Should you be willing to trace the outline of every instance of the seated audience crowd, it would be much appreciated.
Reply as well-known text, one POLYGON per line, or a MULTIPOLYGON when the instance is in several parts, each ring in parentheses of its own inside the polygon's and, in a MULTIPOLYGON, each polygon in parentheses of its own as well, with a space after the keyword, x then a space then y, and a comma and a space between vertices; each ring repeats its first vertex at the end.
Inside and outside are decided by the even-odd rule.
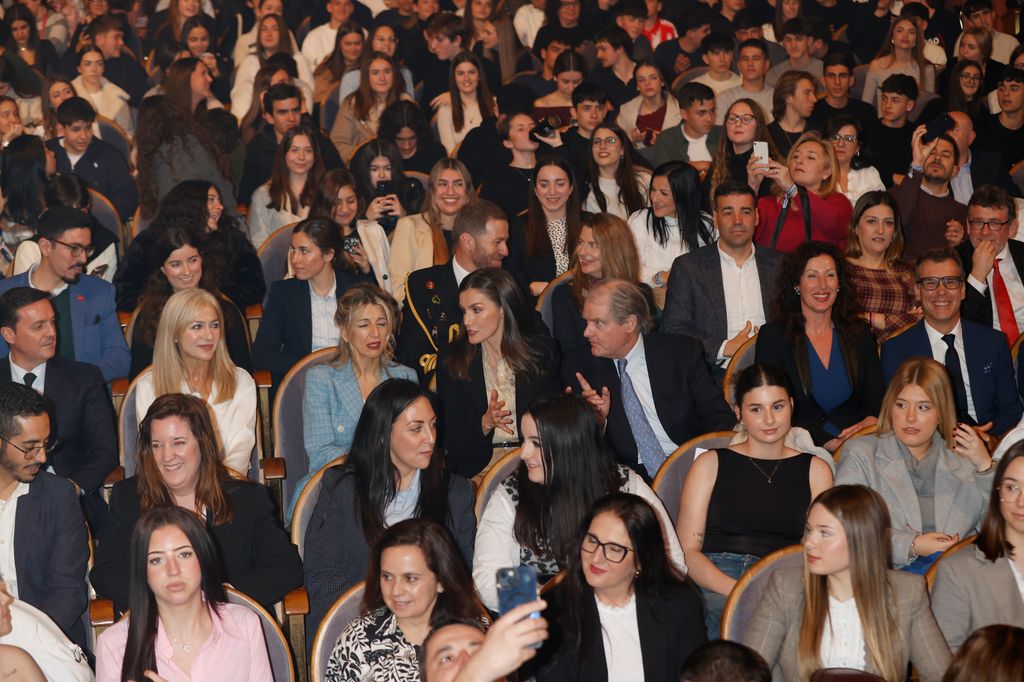
POLYGON ((647 681, 826 681, 834 668, 886 682, 1020 682, 1024 677, 1024 256, 1024 51, 1005 3, 817 0, 186 0, 18 0, 0 21, 0 680, 267 682, 296 674, 330 682, 647 681))

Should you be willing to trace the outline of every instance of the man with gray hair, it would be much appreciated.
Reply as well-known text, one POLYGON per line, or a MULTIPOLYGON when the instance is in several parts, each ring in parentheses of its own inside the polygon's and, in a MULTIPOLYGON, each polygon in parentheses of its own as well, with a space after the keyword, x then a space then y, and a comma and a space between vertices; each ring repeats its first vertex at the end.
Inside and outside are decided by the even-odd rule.
POLYGON ((643 293, 638 285, 622 280, 611 279, 600 283, 589 292, 584 305, 585 335, 590 344, 594 362, 590 377, 576 374, 584 395, 595 408, 605 427, 608 440, 620 461, 652 479, 660 466, 679 444, 703 433, 733 428, 736 419, 709 373, 700 341, 687 336, 652 333, 654 322, 643 293))

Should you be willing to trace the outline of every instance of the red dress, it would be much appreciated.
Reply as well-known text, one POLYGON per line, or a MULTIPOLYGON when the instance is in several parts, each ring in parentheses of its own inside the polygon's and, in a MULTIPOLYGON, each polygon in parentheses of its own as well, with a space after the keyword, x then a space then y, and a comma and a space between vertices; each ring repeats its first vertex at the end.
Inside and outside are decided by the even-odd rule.
MULTIPOLYGON (((848 199, 841 192, 835 192, 824 198, 809 191, 811 239, 834 244, 842 249, 846 240, 853 209, 848 199)), ((805 241, 805 226, 798 194, 793 196, 775 249, 781 252, 788 253, 805 241)), ((755 243, 760 246, 770 247, 781 210, 781 197, 769 196, 758 199, 759 222, 754 238, 755 243)))

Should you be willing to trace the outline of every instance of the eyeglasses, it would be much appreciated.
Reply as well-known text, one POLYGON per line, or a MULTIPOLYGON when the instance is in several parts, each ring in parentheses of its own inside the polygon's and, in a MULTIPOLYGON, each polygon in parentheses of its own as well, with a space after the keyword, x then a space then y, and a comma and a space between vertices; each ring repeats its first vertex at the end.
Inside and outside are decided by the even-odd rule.
POLYGON ((606 542, 601 542, 593 534, 587 533, 581 545, 581 549, 585 552, 592 554, 596 552, 598 548, 602 549, 605 559, 613 563, 621 563, 632 549, 616 543, 606 542))
POLYGON ((619 141, 618 137, 614 136, 610 136, 606 138, 596 138, 596 137, 592 139, 592 144, 594 147, 605 146, 613 146, 618 145, 619 141))
POLYGON ((50 240, 69 249, 72 257, 76 258, 80 256, 84 253, 87 258, 92 256, 95 252, 95 247, 92 245, 81 245, 68 243, 55 239, 50 240))
POLYGON ((844 135, 836 134, 831 137, 832 142, 844 142, 848 144, 852 144, 858 141, 858 137, 855 135, 844 135))
POLYGON ((20 447, 8 439, 0 438, 0 442, 6 443, 23 454, 26 459, 31 459, 42 453, 44 456, 55 450, 59 442, 56 438, 31 447, 27 449, 20 447))
POLYGON ((980 230, 984 229, 986 226, 991 231, 995 232, 1001 230, 1010 224, 1011 220, 1009 219, 1004 221, 975 219, 968 219, 968 224, 971 229, 980 230))
POLYGON ((726 117, 726 122, 733 124, 738 124, 749 125, 755 121, 755 117, 751 114, 737 115, 733 114, 726 117))
POLYGON ((1005 502, 1019 502, 1024 491, 1021 486, 1014 482, 1008 481, 1001 484, 1000 489, 1000 501, 1005 502))
POLYGON ((980 75, 975 74, 961 73, 959 77, 961 81, 967 82, 974 83, 980 82, 981 78, 980 75))
POLYGON ((917 279, 917 284, 927 291, 934 291, 938 289, 940 282, 945 289, 952 290, 957 290, 961 288, 963 284, 963 279, 959 276, 946 276, 944 277, 925 277, 917 279))

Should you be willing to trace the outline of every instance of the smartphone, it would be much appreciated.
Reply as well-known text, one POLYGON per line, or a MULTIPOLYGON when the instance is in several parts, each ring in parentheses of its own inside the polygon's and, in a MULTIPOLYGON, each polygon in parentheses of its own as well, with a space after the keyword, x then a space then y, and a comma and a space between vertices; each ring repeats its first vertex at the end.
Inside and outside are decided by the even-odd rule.
POLYGON ((753 141, 753 155, 759 158, 762 165, 767 164, 770 158, 767 142, 765 141, 753 141))
MULTIPOLYGON (((499 615, 503 615, 512 609, 523 604, 532 602, 538 599, 538 590, 537 575, 534 567, 523 565, 516 567, 498 569, 496 573, 496 579, 499 607, 499 615)), ((540 612, 532 612, 529 618, 540 618, 540 612)), ((540 648, 542 643, 538 642, 531 648, 540 648)))
POLYGON ((393 182, 389 180, 385 181, 377 181, 375 189, 375 198, 395 194, 395 190, 393 182))
POLYGON ((956 123, 948 113, 943 113, 928 123, 926 127, 926 131, 922 139, 922 143, 928 143, 954 128, 956 123))

